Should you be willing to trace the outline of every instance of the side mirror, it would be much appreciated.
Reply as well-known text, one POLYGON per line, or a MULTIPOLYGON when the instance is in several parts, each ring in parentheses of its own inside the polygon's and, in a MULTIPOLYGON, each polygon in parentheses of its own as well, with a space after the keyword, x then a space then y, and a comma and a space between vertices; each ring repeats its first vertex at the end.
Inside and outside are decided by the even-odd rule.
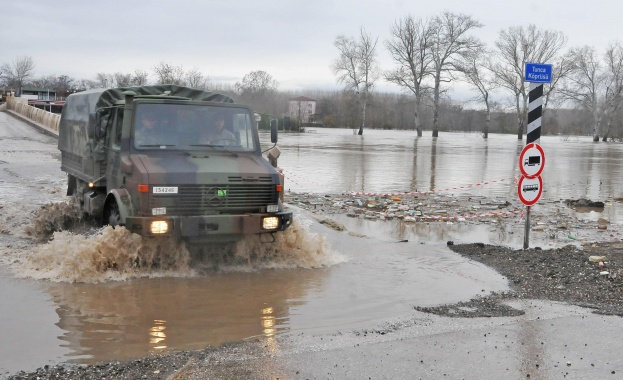
POLYGON ((275 144, 277 143, 278 139, 278 123, 276 119, 272 119, 270 123, 271 129, 271 142, 275 144))

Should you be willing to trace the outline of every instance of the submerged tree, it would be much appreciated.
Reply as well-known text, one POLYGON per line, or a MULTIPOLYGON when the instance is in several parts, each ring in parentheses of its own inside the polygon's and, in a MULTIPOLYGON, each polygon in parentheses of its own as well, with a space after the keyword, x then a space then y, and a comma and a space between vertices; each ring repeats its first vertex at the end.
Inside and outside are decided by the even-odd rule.
POLYGON ((371 35, 367 34, 362 26, 360 30, 360 35, 358 39, 347 37, 342 35, 338 36, 334 42, 335 47, 339 50, 340 54, 338 58, 334 62, 332 66, 334 74, 338 75, 337 81, 345 84, 347 91, 351 92, 357 96, 361 111, 361 123, 358 134, 362 135, 366 120, 366 111, 369 99, 369 94, 378 78, 379 69, 376 60, 376 46, 379 38, 373 39, 371 35))
POLYGON ((408 16, 395 22, 390 31, 391 39, 386 42, 386 46, 398 67, 385 73, 385 79, 400 86, 414 95, 415 99, 414 113, 415 125, 418 137, 422 137, 422 131, 420 117, 420 108, 423 97, 428 90, 423 83, 426 78, 431 75, 432 59, 430 48, 432 43, 432 31, 429 23, 421 20, 415 20, 412 16, 408 16))
POLYGON ((480 48, 482 44, 477 38, 469 34, 474 29, 482 27, 482 24, 468 15, 462 14, 456 14, 449 12, 445 12, 434 18, 432 24, 432 42, 431 46, 432 66, 432 75, 434 80, 433 95, 433 138, 438 136, 439 103, 440 97, 442 91, 441 86, 442 82, 451 82, 453 79, 453 75, 457 70, 457 64, 461 59, 475 50, 480 48))
POLYGON ((606 142, 609 136, 612 124, 612 120, 615 113, 619 108, 623 102, 623 48, 618 42, 612 44, 608 47, 605 55, 607 86, 605 97, 607 106, 606 111, 606 130, 603 136, 603 141, 606 142))
POLYGON ((608 47, 602 59, 597 53, 593 47, 587 46, 570 50, 573 61, 573 67, 560 91, 564 98, 588 111, 591 115, 593 140, 598 142, 603 120, 606 119, 607 129, 603 136, 605 142, 609 134, 613 115, 621 105, 623 93, 623 49, 620 44, 614 43, 608 47))
POLYGON ((483 48, 475 50, 471 53, 464 56, 463 60, 457 68, 464 75, 464 80, 478 91, 477 99, 481 101, 485 104, 485 124, 483 130, 483 137, 488 138, 489 129, 491 118, 491 111, 492 105, 490 97, 490 93, 496 86, 491 69, 490 53, 483 48))

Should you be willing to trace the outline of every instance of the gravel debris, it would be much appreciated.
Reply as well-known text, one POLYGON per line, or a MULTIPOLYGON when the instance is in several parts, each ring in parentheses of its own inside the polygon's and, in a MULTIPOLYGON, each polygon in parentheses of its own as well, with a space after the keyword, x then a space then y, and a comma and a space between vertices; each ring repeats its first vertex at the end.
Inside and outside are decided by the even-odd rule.
POLYGON ((419 310, 448 316, 469 317, 488 315, 493 316, 505 316, 516 315, 514 311, 499 307, 499 303, 512 298, 549 300, 563 302, 593 309, 598 314, 623 316, 623 243, 597 243, 587 244, 581 248, 571 245, 556 249, 543 250, 538 248, 523 250, 514 250, 510 248, 477 243, 475 244, 448 244, 450 249, 466 257, 495 269, 501 274, 508 278, 512 291, 502 294, 493 294, 488 297, 476 298, 468 302, 431 308, 415 308, 419 310), (479 312, 455 312, 458 307, 476 308, 479 312))

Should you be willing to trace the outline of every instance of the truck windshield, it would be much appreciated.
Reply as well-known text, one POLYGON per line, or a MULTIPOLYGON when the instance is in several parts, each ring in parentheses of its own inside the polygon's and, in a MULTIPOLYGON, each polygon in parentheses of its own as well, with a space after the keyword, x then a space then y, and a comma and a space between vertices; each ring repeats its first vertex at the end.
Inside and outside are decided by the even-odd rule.
POLYGON ((138 103, 136 109, 133 131, 135 149, 169 149, 182 150, 225 149, 229 151, 254 151, 256 147, 255 133, 253 128, 252 115, 248 109, 235 107, 224 107, 200 105, 172 104, 154 104, 138 103))

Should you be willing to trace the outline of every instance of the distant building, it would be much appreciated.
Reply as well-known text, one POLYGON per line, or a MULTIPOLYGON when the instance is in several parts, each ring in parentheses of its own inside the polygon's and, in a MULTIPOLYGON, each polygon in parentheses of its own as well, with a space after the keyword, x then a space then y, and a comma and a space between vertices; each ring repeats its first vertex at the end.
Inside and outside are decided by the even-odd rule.
POLYGON ((22 90, 21 98, 25 98, 29 100, 45 100, 47 101, 56 100, 56 93, 54 90, 30 88, 24 87, 22 90))
POLYGON ((312 115, 316 114, 316 100, 304 96, 300 96, 289 100, 289 104, 288 115, 292 120, 299 121, 299 120, 303 123, 308 123, 313 121, 312 115))

